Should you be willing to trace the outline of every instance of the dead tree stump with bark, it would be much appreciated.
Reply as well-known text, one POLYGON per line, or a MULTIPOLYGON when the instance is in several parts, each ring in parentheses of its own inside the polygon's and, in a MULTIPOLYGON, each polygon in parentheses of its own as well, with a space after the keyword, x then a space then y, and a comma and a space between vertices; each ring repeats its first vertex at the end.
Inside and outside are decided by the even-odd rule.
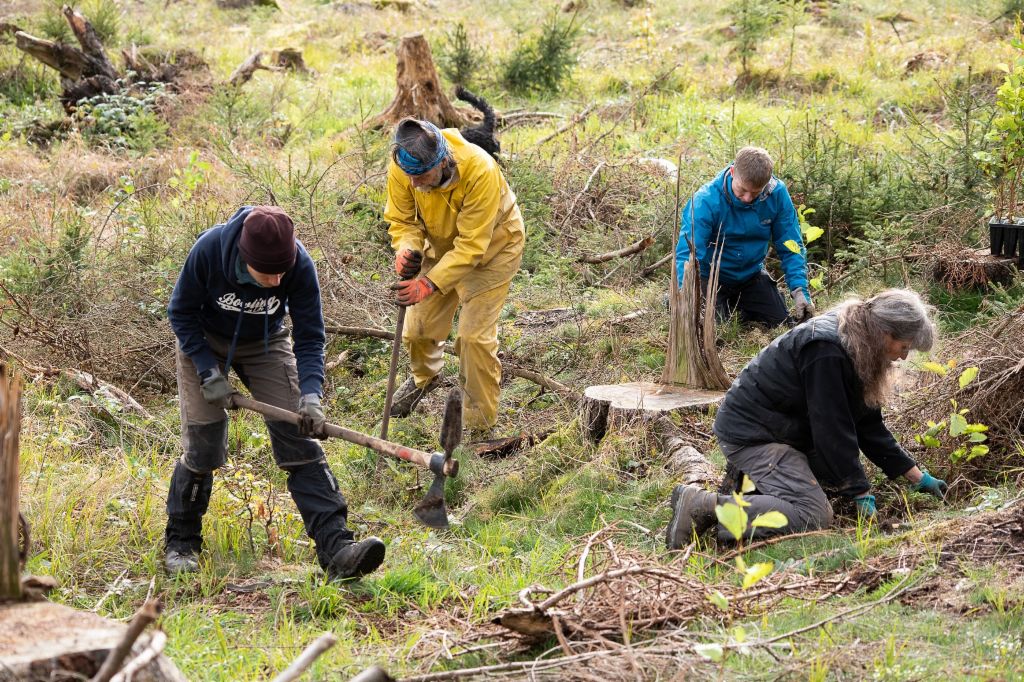
POLYGON ((368 127, 375 129, 390 129, 402 118, 409 116, 429 121, 442 128, 459 127, 465 124, 470 118, 452 104, 442 89, 429 45, 422 33, 413 33, 402 37, 397 48, 396 95, 388 107, 368 123, 368 127))
POLYGON ((61 101, 66 111, 71 112, 79 100, 102 94, 111 94, 118 91, 117 81, 121 76, 110 61, 94 28, 84 16, 65 4, 62 12, 81 48, 35 37, 21 30, 15 33, 16 47, 59 72, 62 89, 61 101))

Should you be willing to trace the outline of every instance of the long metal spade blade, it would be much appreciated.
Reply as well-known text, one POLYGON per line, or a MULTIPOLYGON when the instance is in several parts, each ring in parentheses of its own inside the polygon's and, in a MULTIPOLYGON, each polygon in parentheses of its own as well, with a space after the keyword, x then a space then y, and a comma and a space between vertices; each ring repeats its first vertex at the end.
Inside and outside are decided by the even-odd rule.
MULTIPOLYGON (((439 529, 447 529, 449 525, 445 503, 445 480, 444 466, 460 443, 462 435, 462 390, 458 386, 449 393, 442 422, 440 442, 445 454, 436 454, 431 458, 430 469, 436 474, 424 499, 414 508, 413 513, 420 522, 429 527, 439 529)), ((452 475, 458 472, 454 469, 452 475)))

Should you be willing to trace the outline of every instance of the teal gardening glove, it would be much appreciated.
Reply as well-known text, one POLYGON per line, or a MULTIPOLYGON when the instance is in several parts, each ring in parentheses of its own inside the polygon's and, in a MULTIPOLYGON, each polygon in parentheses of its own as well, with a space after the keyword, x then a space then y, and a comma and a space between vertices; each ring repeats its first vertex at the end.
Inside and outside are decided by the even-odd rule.
POLYGON ((868 520, 873 519, 877 514, 877 510, 875 498, 872 494, 866 494, 854 498, 858 514, 861 517, 868 520))
POLYGON ((945 481, 934 477, 925 471, 921 480, 917 483, 913 485, 912 489, 919 492, 924 492, 932 495, 939 499, 943 499, 948 487, 945 481))
POLYGON ((298 428, 301 436, 323 439, 327 437, 324 431, 326 420, 321 404, 319 394, 305 394, 300 397, 298 412, 301 418, 298 428))

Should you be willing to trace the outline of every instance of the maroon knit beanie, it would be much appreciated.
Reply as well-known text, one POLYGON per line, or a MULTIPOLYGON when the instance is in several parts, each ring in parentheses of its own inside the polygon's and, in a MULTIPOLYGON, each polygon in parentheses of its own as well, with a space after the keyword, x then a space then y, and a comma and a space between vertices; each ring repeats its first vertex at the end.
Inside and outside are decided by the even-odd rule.
POLYGON ((244 221, 238 244, 239 251, 245 263, 258 272, 264 274, 280 274, 285 272, 295 264, 297 250, 292 219, 278 206, 256 206, 249 212, 244 221))

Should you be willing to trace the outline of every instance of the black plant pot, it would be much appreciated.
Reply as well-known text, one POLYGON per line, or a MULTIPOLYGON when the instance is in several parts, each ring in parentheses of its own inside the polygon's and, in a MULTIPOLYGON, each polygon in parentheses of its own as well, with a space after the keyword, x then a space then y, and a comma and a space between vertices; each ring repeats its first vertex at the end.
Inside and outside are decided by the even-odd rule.
POLYGON ((993 217, 989 221, 990 243, 990 251, 992 255, 1007 258, 1017 258, 1019 268, 1024 269, 1024 224, 1019 224, 1008 219, 993 217))

